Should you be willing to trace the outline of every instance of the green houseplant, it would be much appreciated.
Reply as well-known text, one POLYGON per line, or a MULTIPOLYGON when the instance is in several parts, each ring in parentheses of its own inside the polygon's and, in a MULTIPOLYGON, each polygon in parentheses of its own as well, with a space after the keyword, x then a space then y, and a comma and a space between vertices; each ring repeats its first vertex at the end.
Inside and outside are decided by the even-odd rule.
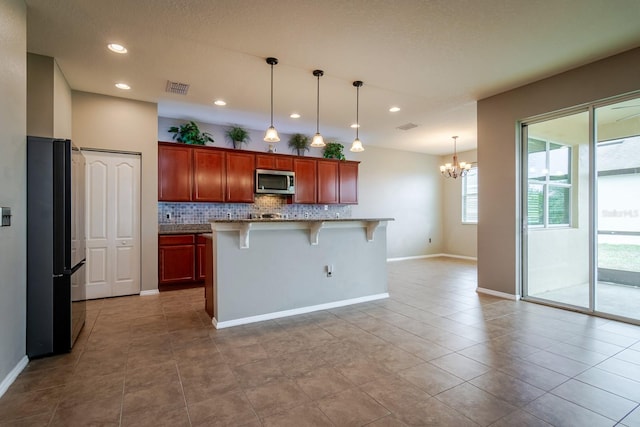
POLYGON ((243 144, 247 144, 251 139, 248 131, 244 128, 238 125, 234 125, 226 130, 225 134, 227 141, 231 143, 234 149, 238 149, 242 147, 243 144))
POLYGON ((288 142, 288 146, 293 150, 291 151, 296 151, 298 156, 303 156, 305 151, 309 151, 310 141, 308 136, 298 133, 292 135, 288 142))
POLYGON ((173 139, 185 144, 204 145, 208 142, 214 142, 214 140, 209 132, 200 132, 198 125, 193 121, 189 121, 189 122, 179 126, 180 127, 173 126, 168 129, 168 131, 174 134, 173 139))
POLYGON ((323 157, 326 158, 331 158, 341 160, 346 160, 346 159, 343 153, 344 145, 336 142, 327 142, 324 148, 323 157))

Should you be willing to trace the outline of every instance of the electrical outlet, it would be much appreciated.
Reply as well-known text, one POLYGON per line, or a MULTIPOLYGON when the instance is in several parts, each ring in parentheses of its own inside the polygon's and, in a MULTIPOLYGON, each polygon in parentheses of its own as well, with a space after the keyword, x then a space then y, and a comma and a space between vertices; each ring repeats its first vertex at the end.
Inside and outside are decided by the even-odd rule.
POLYGON ((326 273, 328 278, 331 278, 333 273, 333 265, 330 264, 325 267, 326 269, 326 273))
POLYGON ((167 213, 166 215, 166 219, 170 220, 172 219, 172 215, 171 213, 167 213))
POLYGON ((327 211, 328 211, 328 205, 324 205, 324 210, 327 211))

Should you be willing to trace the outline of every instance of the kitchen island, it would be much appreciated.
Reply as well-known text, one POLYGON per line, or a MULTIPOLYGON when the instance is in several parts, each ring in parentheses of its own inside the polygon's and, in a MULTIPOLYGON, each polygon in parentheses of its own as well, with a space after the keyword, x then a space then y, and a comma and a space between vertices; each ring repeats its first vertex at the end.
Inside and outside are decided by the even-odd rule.
POLYGON ((208 272, 205 284, 209 309, 215 328, 222 328, 380 299, 388 297, 386 259, 386 225, 390 218, 350 219, 295 219, 212 220, 207 251, 208 272))

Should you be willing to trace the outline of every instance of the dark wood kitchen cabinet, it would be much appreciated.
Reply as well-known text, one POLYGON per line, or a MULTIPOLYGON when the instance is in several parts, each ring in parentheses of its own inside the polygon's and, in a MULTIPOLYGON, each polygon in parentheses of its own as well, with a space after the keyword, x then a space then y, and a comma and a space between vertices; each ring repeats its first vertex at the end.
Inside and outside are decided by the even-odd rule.
POLYGON ((358 172, 359 162, 339 162, 339 204, 358 204, 358 172))
POLYGON ((187 283, 196 281, 196 257, 195 234, 177 234, 175 235, 160 235, 158 240, 159 248, 159 285, 165 285, 187 283))
POLYGON ((166 144, 158 146, 158 201, 185 202, 191 201, 192 187, 192 148, 179 144, 166 144))
POLYGON ((293 160, 292 156, 279 155, 273 154, 258 154, 255 156, 256 164, 256 168, 259 169, 279 170, 288 171, 293 171, 293 160))
POLYGON ((317 160, 317 203, 322 204, 337 204, 339 201, 339 162, 331 160, 317 160))
POLYGON ((205 247, 207 239, 197 234, 196 239, 196 279, 199 281, 204 281, 206 274, 206 264, 207 266, 205 255, 206 257, 205 247))
POLYGON ((247 152, 232 152, 230 151, 226 153, 226 202, 247 203, 253 203, 255 190, 254 185, 255 163, 255 154, 247 152))
POLYGON ((294 158, 295 183, 296 191, 293 197, 293 203, 310 204, 316 203, 317 199, 316 195, 317 175, 316 168, 318 160, 312 159, 294 158))
POLYGON ((207 149, 201 149, 195 148, 193 151, 193 195, 192 200, 196 202, 225 202, 226 177, 226 165, 224 152, 207 149))

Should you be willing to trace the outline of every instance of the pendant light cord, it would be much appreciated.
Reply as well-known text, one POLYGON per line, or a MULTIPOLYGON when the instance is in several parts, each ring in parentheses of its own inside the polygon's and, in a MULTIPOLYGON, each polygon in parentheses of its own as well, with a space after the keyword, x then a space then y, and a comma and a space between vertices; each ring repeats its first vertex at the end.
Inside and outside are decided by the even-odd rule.
POLYGON ((316 133, 320 134, 319 133, 319 90, 319 82, 321 74, 319 73, 317 73, 317 128, 316 133))
POLYGON ((271 101, 271 127, 273 127, 273 65, 275 64, 271 63, 271 101))
POLYGON ((356 121, 356 139, 359 139, 359 90, 360 86, 357 86, 357 102, 356 121))

